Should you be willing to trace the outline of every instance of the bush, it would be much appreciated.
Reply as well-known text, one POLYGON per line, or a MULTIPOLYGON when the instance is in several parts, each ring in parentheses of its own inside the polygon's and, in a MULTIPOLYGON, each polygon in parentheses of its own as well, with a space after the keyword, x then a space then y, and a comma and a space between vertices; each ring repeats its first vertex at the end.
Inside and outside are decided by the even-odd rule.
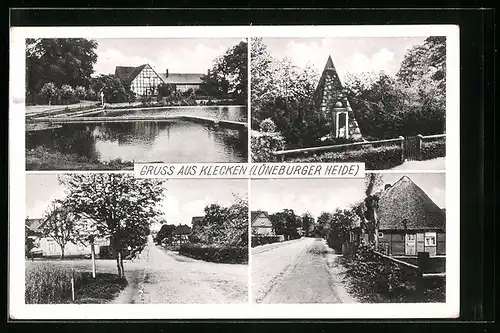
POLYGON ((179 254, 193 258, 212 262, 223 263, 232 263, 243 264, 248 262, 248 247, 220 247, 211 245, 191 244, 183 244, 179 250, 179 254))
POLYGON ((47 101, 49 105, 53 102, 58 93, 58 89, 57 88, 53 83, 49 82, 44 84, 41 89, 39 95, 42 98, 46 101, 47 101))
POLYGON ((362 296, 368 297, 372 297, 376 294, 384 299, 388 299, 392 301, 400 301, 409 300, 408 296, 415 292, 415 284, 416 274, 408 272, 402 271, 399 266, 393 263, 385 262, 373 252, 373 247, 368 245, 360 245, 356 250, 354 254, 346 263, 348 275, 354 278, 356 292, 362 296))
POLYGON ((280 241, 280 237, 278 236, 252 236, 251 241, 251 246, 254 247, 262 245, 275 243, 280 241))
POLYGON ((389 146, 373 147, 367 147, 355 150, 322 153, 321 155, 315 155, 308 157, 298 157, 286 162, 302 163, 307 162, 356 162, 360 163, 364 162, 366 170, 378 170, 389 169, 402 163, 401 156, 402 152, 400 146, 394 145, 389 146))
MULTIPOLYGON (((26 267, 25 286, 25 300, 26 304, 53 304, 66 303, 71 297, 71 279, 72 273, 71 269, 61 267, 48 263, 43 263, 39 264, 29 265, 26 267)), ((80 284, 83 275, 78 271, 74 271, 75 285, 80 284)))
POLYGON ((444 157, 446 154, 446 145, 445 140, 439 139, 441 140, 428 141, 424 141, 422 142, 421 151, 422 159, 425 160, 432 159, 440 157, 444 157))
POLYGON ((280 159, 272 153, 276 151, 283 150, 285 146, 285 140, 281 133, 276 131, 276 126, 274 122, 269 118, 262 121, 259 128, 261 132, 254 132, 251 136, 251 142, 252 162, 276 162, 280 159))
POLYGON ((75 92, 73 88, 69 85, 65 84, 64 86, 63 84, 60 90, 60 98, 61 102, 67 104, 75 102, 79 102, 78 98, 75 96, 75 92))

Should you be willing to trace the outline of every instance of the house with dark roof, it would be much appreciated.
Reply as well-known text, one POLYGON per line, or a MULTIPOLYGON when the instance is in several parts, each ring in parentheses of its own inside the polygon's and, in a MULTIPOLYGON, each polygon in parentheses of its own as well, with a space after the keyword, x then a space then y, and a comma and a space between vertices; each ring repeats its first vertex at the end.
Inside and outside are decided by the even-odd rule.
POLYGON ((415 256, 420 252, 429 252, 429 256, 445 255, 446 217, 444 210, 437 206, 427 194, 407 176, 404 176, 392 185, 387 184, 383 190, 375 194, 378 198, 377 218, 379 223, 378 236, 379 249, 389 255, 396 256, 415 256))
MULTIPOLYGON (((27 218, 25 223, 26 223, 25 227, 26 231, 30 233, 28 237, 32 238, 35 246, 30 252, 37 255, 45 257, 60 257, 62 253, 60 245, 56 242, 54 238, 48 235, 46 231, 46 224, 48 223, 48 219, 41 218, 35 219, 31 219, 27 218)), ((87 242, 78 242, 76 243, 68 242, 64 248, 65 257, 74 257, 91 256, 91 245, 87 242)), ((96 255, 99 255, 101 247, 110 245, 110 242, 108 238, 96 238, 94 241, 94 250, 96 255)))
POLYGON ((161 84, 173 84, 177 91, 184 92, 190 89, 197 90, 203 82, 200 78, 205 74, 191 73, 169 73, 169 69, 166 69, 165 73, 157 73, 150 64, 144 64, 136 67, 124 66, 117 66, 115 69, 115 75, 121 80, 124 85, 130 86, 130 88, 137 96, 152 95, 158 95, 158 86, 161 84))
POLYGON ((258 210, 260 211, 251 211, 251 221, 252 235, 267 236, 275 236, 275 234, 271 221, 267 212, 258 210))

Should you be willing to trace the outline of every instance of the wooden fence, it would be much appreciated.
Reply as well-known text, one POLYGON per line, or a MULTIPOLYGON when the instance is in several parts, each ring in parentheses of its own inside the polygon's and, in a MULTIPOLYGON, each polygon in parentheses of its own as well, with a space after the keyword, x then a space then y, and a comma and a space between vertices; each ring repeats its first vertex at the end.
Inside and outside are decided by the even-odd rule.
POLYGON ((367 146, 385 146, 398 145, 401 149, 401 162, 408 160, 422 160, 422 143, 427 141, 445 138, 446 134, 423 136, 419 134, 419 135, 411 137, 406 137, 401 136, 397 138, 373 141, 367 141, 345 144, 322 146, 317 147, 283 150, 273 152, 273 155, 277 157, 279 161, 284 162, 288 157, 309 156, 313 156, 319 153, 335 152, 341 150, 345 151, 354 148, 361 148, 367 146))
POLYGON ((394 264, 404 271, 413 273, 416 277, 416 285, 417 291, 424 291, 428 285, 427 281, 433 279, 446 279, 445 265, 444 264, 446 259, 442 256, 436 257, 430 257, 428 252, 419 252, 416 260, 416 264, 413 264, 401 259, 386 255, 376 251, 373 251, 375 255, 379 257, 383 261, 389 264, 394 264))

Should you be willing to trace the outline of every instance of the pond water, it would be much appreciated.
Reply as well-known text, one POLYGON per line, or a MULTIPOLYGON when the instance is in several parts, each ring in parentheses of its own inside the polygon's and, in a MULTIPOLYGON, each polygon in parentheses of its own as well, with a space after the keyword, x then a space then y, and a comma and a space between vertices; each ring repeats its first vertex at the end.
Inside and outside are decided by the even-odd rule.
POLYGON ((99 116, 121 116, 125 117, 130 116, 146 116, 180 115, 195 116, 213 118, 224 120, 247 122, 247 108, 243 106, 196 106, 192 107, 186 106, 184 107, 172 107, 158 108, 146 110, 141 110, 133 109, 118 111, 109 109, 99 114, 99 116))
POLYGON ((233 162, 247 162, 247 134, 236 130, 222 129, 185 121, 175 121, 142 121, 111 123, 85 124, 64 124, 61 128, 50 130, 28 133, 26 140, 26 149, 33 149, 41 145, 53 150, 57 150, 64 154, 77 154, 81 156, 96 158, 103 162, 119 158, 123 161, 176 163, 233 162))

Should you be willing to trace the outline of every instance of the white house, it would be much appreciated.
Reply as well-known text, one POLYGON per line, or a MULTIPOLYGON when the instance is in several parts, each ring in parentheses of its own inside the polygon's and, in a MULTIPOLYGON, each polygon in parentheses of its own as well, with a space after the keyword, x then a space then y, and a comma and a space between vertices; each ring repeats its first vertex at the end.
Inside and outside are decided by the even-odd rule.
POLYGON ((251 211, 251 221, 252 235, 269 236, 276 236, 267 212, 265 211, 251 211))

